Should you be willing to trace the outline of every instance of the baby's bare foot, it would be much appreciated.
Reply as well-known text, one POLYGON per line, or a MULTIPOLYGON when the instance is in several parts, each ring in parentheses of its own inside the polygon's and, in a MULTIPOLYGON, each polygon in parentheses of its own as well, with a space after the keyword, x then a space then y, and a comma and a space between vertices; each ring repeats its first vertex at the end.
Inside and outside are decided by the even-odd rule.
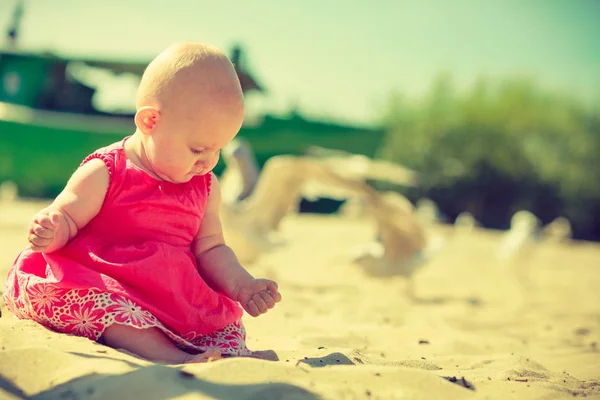
POLYGON ((209 349, 204 352, 196 355, 190 355, 185 358, 184 363, 200 363, 211 362, 217 360, 221 358, 221 352, 217 349, 209 349))

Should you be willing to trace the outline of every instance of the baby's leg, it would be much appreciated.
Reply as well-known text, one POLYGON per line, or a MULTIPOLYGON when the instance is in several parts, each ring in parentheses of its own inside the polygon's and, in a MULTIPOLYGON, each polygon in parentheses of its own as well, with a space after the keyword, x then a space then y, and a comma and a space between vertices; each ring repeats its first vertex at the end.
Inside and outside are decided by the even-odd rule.
POLYGON ((131 352, 152 361, 171 364, 194 363, 206 362, 212 359, 217 359, 221 357, 219 350, 211 349, 197 355, 192 355, 181 350, 172 342, 157 328, 140 329, 120 324, 113 324, 105 330, 102 338, 108 346, 115 348, 120 348, 131 352))

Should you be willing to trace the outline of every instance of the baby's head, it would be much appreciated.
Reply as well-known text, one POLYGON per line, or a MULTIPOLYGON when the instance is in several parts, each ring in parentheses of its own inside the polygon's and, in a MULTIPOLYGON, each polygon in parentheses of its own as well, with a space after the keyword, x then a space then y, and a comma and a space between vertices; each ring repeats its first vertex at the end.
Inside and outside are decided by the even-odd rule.
POLYGON ((143 147, 142 159, 159 178, 176 183, 188 182, 194 175, 202 175, 212 170, 218 161, 220 150, 235 137, 242 125, 244 112, 242 90, 234 68, 229 59, 219 50, 203 43, 178 43, 168 48, 156 57, 148 66, 144 73, 137 93, 135 122, 143 147))

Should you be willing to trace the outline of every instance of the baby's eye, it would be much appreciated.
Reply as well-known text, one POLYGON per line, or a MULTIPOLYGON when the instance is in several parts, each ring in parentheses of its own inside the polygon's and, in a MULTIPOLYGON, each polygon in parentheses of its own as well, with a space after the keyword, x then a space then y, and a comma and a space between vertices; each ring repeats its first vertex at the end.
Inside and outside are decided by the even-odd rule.
POLYGON ((190 149, 193 154, 200 155, 204 153, 204 149, 197 150, 197 149, 190 148, 190 149))

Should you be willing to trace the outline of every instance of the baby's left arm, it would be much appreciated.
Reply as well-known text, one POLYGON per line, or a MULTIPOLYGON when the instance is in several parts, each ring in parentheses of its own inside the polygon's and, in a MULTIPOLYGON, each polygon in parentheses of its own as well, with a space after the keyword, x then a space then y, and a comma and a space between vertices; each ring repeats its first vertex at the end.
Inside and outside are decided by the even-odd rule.
POLYGON ((199 272, 205 281, 214 289, 222 292, 232 299, 239 302, 250 315, 255 316, 265 312, 281 299, 276 282, 264 279, 256 279, 242 267, 231 248, 226 245, 219 216, 220 203, 221 199, 220 189, 217 179, 213 176, 209 198, 198 233, 192 244, 192 251, 196 259, 199 272))

